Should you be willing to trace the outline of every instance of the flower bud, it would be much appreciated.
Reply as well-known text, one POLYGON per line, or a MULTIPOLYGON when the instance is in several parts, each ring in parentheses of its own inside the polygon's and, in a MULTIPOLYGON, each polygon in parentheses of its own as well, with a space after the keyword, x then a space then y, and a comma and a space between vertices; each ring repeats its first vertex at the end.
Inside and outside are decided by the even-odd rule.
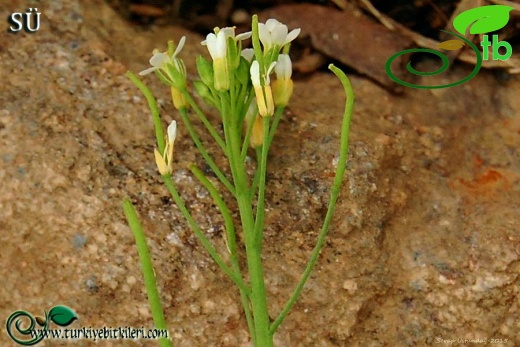
POLYGON ((211 97, 211 94, 209 89, 207 85, 201 81, 196 80, 196 81, 193 82, 196 92, 202 97, 204 98, 211 97))
POLYGON ((175 87, 171 87, 171 92, 172 100, 176 109, 178 110, 183 108, 187 108, 189 105, 186 99, 182 93, 175 87))
POLYGON ((293 82, 291 78, 292 72, 292 64, 289 55, 285 54, 280 54, 277 62, 274 69, 277 77, 277 79, 273 84, 273 91, 274 101, 277 106, 286 106, 288 103, 293 91, 293 82))
POLYGON ((263 118, 261 117, 256 116, 254 120, 254 122, 251 134, 250 141, 250 147, 255 148, 260 146, 263 144, 264 130, 263 118))
POLYGON ((243 85, 248 85, 250 76, 249 75, 249 64, 245 58, 241 57, 240 59, 240 63, 238 67, 235 71, 235 76, 238 81, 243 85))
POLYGON ((209 87, 212 88, 214 83, 214 76, 212 63, 203 57, 202 56, 198 56, 196 60, 197 69, 199 76, 204 84, 209 87))

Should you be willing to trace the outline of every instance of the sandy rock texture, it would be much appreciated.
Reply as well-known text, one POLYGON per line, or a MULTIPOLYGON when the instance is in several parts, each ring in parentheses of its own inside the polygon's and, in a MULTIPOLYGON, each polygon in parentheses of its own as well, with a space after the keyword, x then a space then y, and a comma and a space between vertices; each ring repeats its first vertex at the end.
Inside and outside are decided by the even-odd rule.
MULTIPOLYGON (((153 160, 153 129, 145 100, 123 73, 144 69, 154 47, 164 48, 168 40, 187 35, 188 42, 182 56, 193 79, 195 56, 204 52, 200 36, 175 27, 136 28, 122 20, 102 1, 59 0, 35 2, 13 0, 0 7, 0 19, 35 6, 43 13, 39 32, 7 34, 7 21, 0 26, 0 261, 0 316, 3 320, 20 308, 39 316, 55 305, 67 305, 80 317, 71 327, 153 327, 133 238, 122 213, 121 199, 129 195, 140 212, 149 240, 171 336, 176 346, 250 346, 248 333, 235 289, 197 242, 162 185, 153 160)), ((409 346, 476 345, 513 346, 520 345, 520 148, 520 78, 482 70, 474 79, 458 87, 436 91, 407 89, 403 95, 394 96, 364 77, 352 76, 356 97, 348 172, 327 244, 299 302, 276 335, 276 346, 409 346)), ((344 96, 339 83, 331 73, 319 72, 296 80, 292 103, 282 121, 269 160, 266 231, 264 252, 270 308, 274 318, 283 306, 304 267, 323 219, 337 156, 344 96)), ((206 192, 186 170, 188 162, 204 165, 182 127, 176 146, 177 169, 173 177, 190 209, 219 251, 225 252, 222 222, 206 192)), ((159 100, 165 123, 177 117, 165 89, 151 77, 146 79, 159 100)), ((83 339, 81 346, 157 346, 150 340, 108 340, 97 343, 83 339)), ((446 79, 468 75, 472 67, 460 65, 446 79)), ((0 346, 14 346, 3 327, 0 331, 0 346)), ((73 341, 42 341, 43 346, 70 346, 73 341)))

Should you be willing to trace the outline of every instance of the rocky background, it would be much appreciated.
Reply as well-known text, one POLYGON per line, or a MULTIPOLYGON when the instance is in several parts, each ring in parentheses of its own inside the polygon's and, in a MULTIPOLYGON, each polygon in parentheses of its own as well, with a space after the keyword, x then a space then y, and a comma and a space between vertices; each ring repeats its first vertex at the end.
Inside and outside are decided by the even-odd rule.
MULTIPOLYGON (((134 241, 121 209, 122 197, 129 196, 139 210, 148 238, 171 336, 176 346, 251 346, 236 291, 198 243, 162 185, 153 158, 154 136, 146 101, 123 73, 145 69, 152 50, 184 35, 189 38, 182 54, 191 78, 195 78, 194 57, 205 52, 200 34, 172 24, 140 26, 126 20, 105 2, 69 0, 31 1, 11 0, 0 7, 0 99, 0 319, 5 320, 17 309, 41 316, 53 306, 66 304, 80 316, 69 328, 153 327, 134 241), (41 13, 41 29, 35 33, 8 33, 8 15, 23 11, 36 6, 41 13)), ((410 89, 397 94, 369 78, 348 69, 356 96, 347 176, 325 249, 300 299, 276 335, 276 346, 420 346, 449 345, 480 346, 482 340, 499 347, 520 345, 520 97, 520 78, 499 70, 482 70, 473 80, 454 88, 435 90, 410 89)), ((321 69, 296 76, 294 96, 282 122, 269 159, 266 232, 264 253, 271 314, 275 317, 295 285, 311 251, 324 214, 338 150, 339 127, 345 101, 340 84, 332 74, 321 69)), ((174 178, 187 204, 219 250, 224 251, 223 226, 207 193, 185 169, 191 161, 203 166, 185 129, 179 128, 174 178)), ((47 340, 41 346, 157 346, 157 342, 144 340, 73 341, 47 340)), ((158 99, 166 123, 179 117, 169 101, 168 91, 152 78, 146 78, 158 99)), ((468 75, 473 66, 460 63, 437 81, 456 80, 468 75)), ((0 346, 15 346, 3 327, 0 331, 0 346)), ((434 63, 425 60, 426 70, 434 63)))

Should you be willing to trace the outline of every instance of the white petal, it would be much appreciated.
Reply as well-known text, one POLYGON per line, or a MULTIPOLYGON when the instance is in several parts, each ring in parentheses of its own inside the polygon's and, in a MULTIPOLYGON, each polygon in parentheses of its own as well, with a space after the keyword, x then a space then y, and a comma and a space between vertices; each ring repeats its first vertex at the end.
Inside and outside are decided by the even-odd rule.
POLYGON ((271 47, 272 43, 271 36, 269 31, 266 25, 262 23, 259 23, 259 28, 258 26, 259 32, 259 38, 262 43, 263 44, 265 49, 267 50, 271 47))
POLYGON ((283 25, 282 23, 275 19, 271 18, 272 19, 268 19, 265 24, 269 31, 273 31, 274 28, 278 25, 283 25))
POLYGON ((253 49, 251 48, 247 48, 242 50, 241 55, 243 57, 249 62, 251 62, 255 54, 253 49))
POLYGON ((265 85, 270 85, 270 78, 269 76, 273 70, 277 63, 278 62, 272 62, 267 70, 265 78, 265 85))
POLYGON ((267 70, 267 75, 271 74, 271 72, 272 72, 274 68, 277 63, 276 62, 272 62, 267 70))
POLYGON ((139 71, 139 75, 143 76, 148 74, 158 69, 157 67, 151 67, 149 68, 144 70, 140 72, 139 71))
POLYGON ((166 63, 170 62, 170 57, 165 53, 155 53, 149 61, 150 64, 154 67, 159 68, 163 67, 166 63))
POLYGON ((282 44, 284 45, 292 41, 300 34, 301 30, 302 29, 299 28, 292 30, 287 36, 284 43, 282 44))
POLYGON ((260 79, 260 71, 258 60, 257 62, 256 60, 252 62, 250 69, 251 78, 253 85, 257 87, 260 86, 261 86, 260 79))
POLYGON ((216 45, 215 49, 216 57, 219 58, 225 58, 227 53, 227 37, 224 31, 219 31, 216 38, 216 45))
POLYGON ((170 144, 173 144, 176 138, 177 126, 177 124, 175 120, 174 119, 168 127, 167 129, 168 139, 168 140, 170 144))
POLYGON ((274 27, 274 28, 271 32, 271 36, 273 44, 276 45, 280 46, 284 45, 284 43, 287 37, 288 30, 287 26, 283 25, 278 25, 274 27))
POLYGON ((292 63, 290 58, 289 55, 285 54, 280 54, 276 65, 275 68, 275 72, 277 76, 277 78, 281 78, 288 79, 291 77, 292 73, 292 63))
POLYGON ((186 41, 186 37, 184 35, 180 40, 173 55, 173 57, 176 57, 180 52, 184 46, 186 41))
POLYGON ((228 37, 235 37, 235 27, 224 27, 226 28, 219 29, 219 33, 222 32, 223 32, 227 40, 228 37))
POLYGON ((250 31, 248 32, 242 33, 237 35, 235 39, 235 40, 239 41, 237 40, 244 40, 250 38, 252 36, 252 32, 250 31))
POLYGON ((214 58, 215 60, 216 51, 216 47, 217 37, 215 34, 211 33, 209 34, 208 34, 205 41, 203 41, 207 46, 209 52, 213 60, 214 58))

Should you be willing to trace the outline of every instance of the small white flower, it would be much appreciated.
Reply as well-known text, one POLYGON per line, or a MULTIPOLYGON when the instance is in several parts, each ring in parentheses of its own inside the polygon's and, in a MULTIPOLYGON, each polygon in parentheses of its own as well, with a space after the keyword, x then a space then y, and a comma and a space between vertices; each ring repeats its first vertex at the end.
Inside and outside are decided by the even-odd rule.
POLYGON ((222 32, 225 37, 225 38, 227 42, 227 38, 231 37, 233 38, 235 42, 250 38, 252 34, 252 32, 251 31, 235 35, 235 27, 227 27, 219 29, 218 27, 214 29, 217 34, 213 34, 213 33, 207 35, 206 40, 202 41, 201 44, 204 45, 208 45, 208 37, 211 35, 218 35, 218 33, 222 32))
POLYGON ((138 74, 142 76, 150 73, 158 69, 160 69, 168 73, 167 65, 168 63, 174 65, 177 69, 177 70, 181 71, 180 65, 178 61, 177 56, 185 45, 186 38, 184 35, 180 40, 173 55, 170 57, 167 52, 160 52, 155 49, 153 55, 149 62, 153 67, 143 70, 138 74))
POLYGON ((206 40, 201 43, 207 45, 210 54, 213 60, 214 80, 214 85, 216 90, 228 90, 230 85, 229 68, 227 57, 227 44, 226 31, 221 28, 216 35, 213 33, 208 34, 206 40))
POLYGON ((298 36, 301 31, 300 27, 289 32, 287 26, 283 24, 275 19, 268 19, 264 25, 264 23, 259 23, 259 37, 264 47, 264 51, 268 51, 275 46, 280 48, 284 46, 288 43, 292 41, 298 36))
POLYGON ((215 33, 211 33, 207 35, 206 39, 200 43, 207 46, 213 61, 214 81, 215 90, 228 90, 230 83, 230 75, 229 70, 230 68, 227 57, 228 46, 227 48, 228 38, 232 38, 236 45, 236 42, 250 37, 252 33, 248 32, 241 34, 235 36, 235 27, 228 27, 220 29, 218 27, 214 29, 215 33))

